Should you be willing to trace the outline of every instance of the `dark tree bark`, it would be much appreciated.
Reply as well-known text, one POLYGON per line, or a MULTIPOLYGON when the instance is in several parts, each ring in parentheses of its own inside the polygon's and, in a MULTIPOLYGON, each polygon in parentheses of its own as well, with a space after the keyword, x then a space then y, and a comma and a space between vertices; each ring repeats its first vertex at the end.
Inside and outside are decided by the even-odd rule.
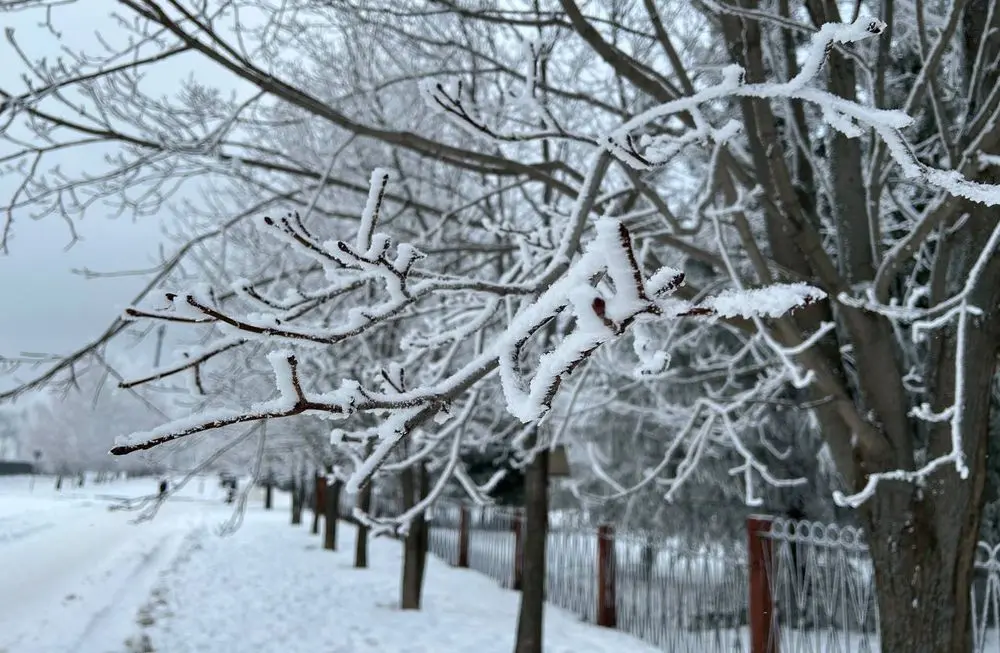
MULTIPOLYGON (((429 531, 426 519, 422 513, 413 520, 404 542, 404 556, 401 589, 401 610, 419 610, 421 606, 423 584, 429 540, 429 531)), ((404 509, 412 507, 428 494, 430 489, 430 477, 422 463, 405 470, 401 475, 401 479, 404 509)))
POLYGON ((265 485, 264 506, 265 510, 273 510, 273 485, 272 481, 268 480, 265 485))
MULTIPOLYGON (((972 293, 970 304, 985 308, 981 318, 970 318, 965 340, 962 434, 970 478, 962 480, 951 465, 933 476, 923 488, 903 483, 883 483, 863 510, 874 564, 884 651, 904 650, 919 653, 955 653, 971 651, 971 591, 984 495, 992 381, 995 375, 1000 339, 1000 258, 996 257, 986 268, 978 289, 972 293)), ((931 368, 936 371, 933 409, 940 411, 955 402, 954 374, 957 350, 956 333, 952 330, 941 336, 940 351, 931 368)), ((952 253, 959 268, 970 265, 973 259, 960 250, 976 248, 997 223, 992 209, 969 206, 967 231, 952 253)), ((952 426, 947 422, 934 426, 929 441, 928 458, 948 453, 952 426)))
POLYGON ((313 513, 313 517, 311 529, 311 533, 315 535, 319 533, 320 520, 324 510, 323 504, 324 494, 324 482, 320 475, 316 474, 313 478, 313 483, 310 495, 311 499, 310 505, 313 513))
POLYGON ((339 502, 342 485, 341 481, 335 481, 327 484, 325 488, 323 505, 324 511, 324 549, 329 550, 337 550, 337 531, 339 516, 339 502))
POLYGON ((519 614, 514 653, 541 653, 543 648, 543 635, 546 568, 546 553, 548 526, 548 448, 543 448, 528 466, 525 478, 525 502, 524 521, 521 531, 523 539, 523 566, 520 609, 519 614))
POLYGON ((300 478, 293 481, 291 501, 291 521, 292 525, 300 525, 302 522, 302 514, 304 498, 304 493, 303 480, 300 478))
MULTIPOLYGON (((354 568, 367 568, 368 564, 368 542, 369 528, 363 524, 358 523, 355 544, 354 568)), ((360 491, 357 504, 358 508, 368 514, 371 509, 374 481, 370 481, 360 491)))

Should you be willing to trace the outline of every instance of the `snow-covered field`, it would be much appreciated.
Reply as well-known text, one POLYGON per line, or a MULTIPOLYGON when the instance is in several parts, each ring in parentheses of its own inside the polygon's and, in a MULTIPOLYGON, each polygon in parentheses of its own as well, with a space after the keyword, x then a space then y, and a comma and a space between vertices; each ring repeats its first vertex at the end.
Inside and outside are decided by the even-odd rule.
MULTIPOLYGON (((258 491, 253 494, 243 527, 231 537, 218 537, 216 528, 231 515, 212 479, 190 485, 151 522, 132 526, 133 513, 108 511, 111 497, 139 496, 155 490, 155 481, 145 480, 71 488, 55 494, 50 479, 40 479, 30 494, 26 478, 0 478, 0 653, 245 653, 316 653, 436 653, 440 652, 507 653, 512 650, 519 595, 497 587, 492 580, 473 571, 455 570, 433 557, 428 561, 424 611, 406 613, 397 609, 401 554, 398 542, 377 539, 370 544, 370 569, 356 570, 351 567, 354 530, 343 525, 338 552, 323 551, 307 528, 288 525, 287 497, 279 494, 274 512, 263 511, 258 491)), ((547 653, 608 652, 652 653, 655 649, 621 633, 586 625, 567 612, 548 609, 545 634, 547 653)))

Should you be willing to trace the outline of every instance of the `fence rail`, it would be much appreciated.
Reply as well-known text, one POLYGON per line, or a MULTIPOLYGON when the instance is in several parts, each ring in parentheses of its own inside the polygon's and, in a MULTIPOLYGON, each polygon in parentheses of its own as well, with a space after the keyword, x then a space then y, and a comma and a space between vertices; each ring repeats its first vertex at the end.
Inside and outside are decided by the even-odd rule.
MULTIPOLYGON (((765 517, 748 519, 746 541, 695 543, 682 538, 621 531, 554 514, 547 544, 546 601, 576 614, 583 621, 618 629, 672 653, 860 653, 881 651, 878 638, 879 620, 872 568, 862 531, 847 526, 765 517)), ((494 578, 503 588, 519 589, 522 512, 508 508, 437 504, 430 515, 430 551, 453 566, 470 568, 494 578)), ((975 653, 1000 653, 1000 546, 980 544, 972 595, 975 653)))

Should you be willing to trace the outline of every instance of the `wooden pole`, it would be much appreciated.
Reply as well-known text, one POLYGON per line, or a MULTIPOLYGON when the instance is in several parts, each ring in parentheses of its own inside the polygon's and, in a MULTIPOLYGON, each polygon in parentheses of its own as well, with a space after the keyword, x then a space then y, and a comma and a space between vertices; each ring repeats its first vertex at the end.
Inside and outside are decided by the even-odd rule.
POLYGON ((462 568, 469 568, 469 510, 467 505, 460 506, 458 548, 457 567, 462 568))
POLYGON ((750 653, 779 653, 778 630, 774 612, 774 603, 771 588, 772 556, 773 552, 772 541, 769 536, 773 520, 767 517, 753 516, 747 520, 749 577, 749 597, 750 653))
POLYGON ((610 628, 617 628, 616 597, 616 561, 614 531, 611 525, 600 525, 597 532, 597 587, 598 593, 597 618, 597 625, 610 628))

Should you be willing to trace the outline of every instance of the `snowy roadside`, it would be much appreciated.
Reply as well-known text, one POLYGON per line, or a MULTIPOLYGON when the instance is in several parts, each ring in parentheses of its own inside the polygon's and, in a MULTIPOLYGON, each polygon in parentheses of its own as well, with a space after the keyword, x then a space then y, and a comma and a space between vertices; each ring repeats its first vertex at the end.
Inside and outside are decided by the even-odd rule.
POLYGON ((47 485, 38 484, 32 493, 17 479, 5 479, 0 486, 0 653, 120 653, 126 649, 125 640, 135 632, 135 610, 147 599, 165 568, 178 556, 186 540, 206 524, 221 522, 231 511, 216 501, 169 503, 155 521, 133 525, 134 513, 108 510, 112 502, 99 499, 94 495, 111 490, 117 496, 139 496, 150 491, 150 481, 118 483, 116 487, 96 486, 74 492, 56 493, 47 485))
MULTIPOLYGON (((133 640, 145 643, 134 651, 165 653, 244 653, 248 651, 263 653, 509 653, 513 648, 519 594, 498 588, 493 581, 473 571, 452 569, 432 556, 428 562, 423 611, 406 613, 397 609, 401 553, 398 542, 381 539, 370 542, 370 569, 356 570, 351 567, 355 530, 346 524, 341 530, 338 552, 323 551, 306 527, 290 527, 286 511, 250 510, 241 529, 229 539, 203 535, 185 556, 187 563, 173 566, 165 573, 149 604, 141 610, 142 633, 133 640)), ((621 633, 584 624, 574 616, 556 608, 547 607, 544 644, 548 653, 652 653, 657 649, 621 633)))

